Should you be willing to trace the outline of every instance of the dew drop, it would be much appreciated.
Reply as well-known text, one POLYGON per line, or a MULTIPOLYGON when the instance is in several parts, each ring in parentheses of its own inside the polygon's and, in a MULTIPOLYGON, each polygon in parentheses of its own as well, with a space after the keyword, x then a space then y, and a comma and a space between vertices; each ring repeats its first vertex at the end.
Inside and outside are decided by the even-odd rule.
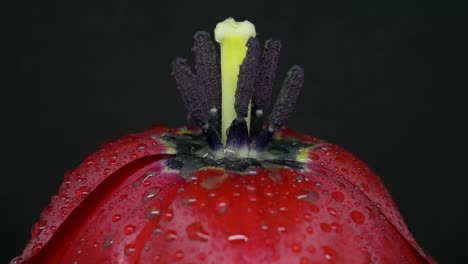
POLYGON ((256 190, 255 186, 251 185, 246 185, 246 187, 247 191, 251 192, 255 192, 256 190))
POLYGON ((207 232, 202 226, 200 222, 195 222, 191 224, 186 228, 187 235, 190 240, 202 241, 206 241, 209 239, 209 235, 207 232))
POLYGON ((340 203, 344 201, 344 194, 341 192, 332 192, 331 196, 335 201, 340 202, 340 203))
POLYGON ((195 198, 191 198, 185 197, 187 198, 183 198, 182 203, 185 206, 192 204, 197 202, 197 199, 195 198))
POLYGON ((327 246, 323 246, 322 248, 322 252, 325 259, 329 262, 333 262, 335 261, 337 257, 337 253, 332 248, 327 246))
POLYGON ((132 225, 128 225, 124 227, 124 233, 127 235, 129 235, 133 233, 136 229, 136 227, 132 225))
POLYGON ((104 240, 103 245, 104 248, 106 248, 110 247, 113 243, 114 241, 112 237, 108 237, 108 238, 104 240))
POLYGON ((171 221, 173 219, 174 215, 174 214, 173 210, 169 208, 170 209, 167 209, 163 215, 163 218, 167 221, 171 221))
POLYGON ((131 255, 136 251, 135 246, 134 244, 130 244, 126 245, 124 249, 124 253, 126 256, 130 256, 131 255))
POLYGON ((160 188, 152 188, 148 189, 145 193, 143 197, 143 201, 146 202, 150 201, 151 200, 156 196, 158 195, 161 190, 160 188))
POLYGON ((17 256, 18 257, 15 257, 11 260, 9 264, 19 264, 23 263, 23 259, 21 257, 17 256))
POLYGON ((278 226, 280 227, 277 227, 277 231, 280 232, 285 232, 286 230, 286 228, 282 226, 278 226))
POLYGON ((364 214, 358 211, 352 211, 350 214, 351 219, 357 224, 363 224, 365 222, 365 218, 364 214))
POLYGON ((299 200, 302 200, 308 202, 314 202, 318 201, 319 197, 318 195, 315 191, 309 190, 305 190, 305 191, 297 196, 298 201, 299 200))
POLYGON ((121 220, 121 215, 119 214, 114 214, 112 217, 112 222, 117 222, 121 220))
POLYGON ((216 212, 219 214, 224 214, 228 208, 228 203, 224 202, 219 202, 216 206, 216 212))
POLYGON ((334 208, 328 207, 330 208, 327 208, 329 213, 333 216, 337 216, 338 213, 337 212, 334 208))
POLYGON ((331 229, 336 232, 338 233, 342 233, 343 228, 342 225, 336 222, 332 222, 334 223, 331 223, 331 229))
POLYGON ((248 175, 256 175, 260 173, 261 171, 261 167, 257 166, 250 166, 245 169, 245 173, 248 175))
POLYGON ((156 219, 160 215, 160 211, 157 207, 153 206, 147 208, 145 212, 145 217, 150 220, 156 219))
POLYGON ((304 220, 309 221, 313 220, 312 219, 312 215, 309 213, 305 213, 304 216, 304 220))
POLYGON ((233 234, 235 235, 231 235, 226 239, 231 242, 236 244, 240 243, 238 244, 244 243, 248 241, 248 237, 246 235, 242 234, 233 234))
POLYGON ((82 186, 75 190, 75 195, 78 197, 84 197, 88 195, 90 193, 91 189, 89 186, 82 186))
POLYGON ((295 179, 296 182, 300 183, 304 181, 304 176, 301 174, 300 174, 296 176, 295 179))
POLYGON ((31 230, 31 237, 34 238, 38 236, 46 226, 47 225, 47 221, 43 220, 38 220, 33 226, 31 230))
POLYGON ((148 147, 147 146, 147 145, 143 143, 141 143, 137 145, 137 149, 139 150, 143 150, 148 147))
POLYGON ((291 249, 294 253, 300 253, 302 251, 302 247, 301 243, 297 242, 294 242, 293 244, 292 242, 291 249))
POLYGON ((36 254, 37 253, 42 249, 43 245, 42 243, 38 243, 34 245, 32 249, 32 254, 36 254))
POLYGON ((314 230, 312 226, 308 226, 306 229, 307 233, 309 234, 313 234, 314 232, 314 230))
POLYGON ((152 234, 154 235, 158 235, 163 232, 162 231, 161 227, 157 226, 158 227, 154 228, 152 234))
POLYGON ((183 259, 184 257, 184 253, 181 251, 179 250, 174 254, 173 259, 174 261, 178 261, 183 259))
POLYGON ((177 232, 173 230, 169 230, 167 231, 166 231, 165 235, 165 239, 168 241, 172 241, 176 240, 178 236, 177 237, 177 232))

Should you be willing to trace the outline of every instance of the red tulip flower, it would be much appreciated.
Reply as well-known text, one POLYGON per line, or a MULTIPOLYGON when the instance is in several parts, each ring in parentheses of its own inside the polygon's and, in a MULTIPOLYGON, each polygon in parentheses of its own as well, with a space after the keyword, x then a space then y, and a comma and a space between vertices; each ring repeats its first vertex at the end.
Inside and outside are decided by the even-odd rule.
POLYGON ((300 66, 293 66, 287 76, 267 118, 281 45, 278 39, 267 39, 262 53, 252 24, 229 19, 216 26, 215 37, 221 46, 220 60, 208 33, 199 31, 194 36, 195 75, 184 58, 176 58, 172 65, 173 74, 189 115, 189 126, 175 129, 157 126, 141 133, 126 136, 114 142, 104 144, 99 151, 90 156, 72 172, 65 175, 61 187, 32 228, 32 237, 21 255, 13 259, 12 263, 283 263, 435 263, 418 245, 407 228, 389 193, 376 175, 359 159, 335 144, 284 128, 303 84, 304 72, 300 66))

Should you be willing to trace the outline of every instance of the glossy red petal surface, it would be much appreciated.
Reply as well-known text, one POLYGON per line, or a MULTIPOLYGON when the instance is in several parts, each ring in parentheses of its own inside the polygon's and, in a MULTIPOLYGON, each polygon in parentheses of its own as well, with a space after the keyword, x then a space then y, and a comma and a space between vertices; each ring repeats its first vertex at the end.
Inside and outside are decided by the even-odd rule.
MULTIPOLYGON (((127 159, 107 174, 100 174, 95 170, 83 170, 87 165, 82 165, 70 175, 78 175, 90 179, 99 178, 85 197, 80 198, 80 204, 73 207, 73 211, 62 217, 55 215, 61 210, 53 209, 42 221, 58 221, 62 223, 53 236, 49 235, 41 249, 30 244, 23 254, 23 260, 38 253, 26 263, 114 263, 366 263, 434 263, 417 245, 404 223, 388 192, 375 174, 354 156, 333 144, 308 136, 304 136, 289 130, 282 130, 277 137, 294 137, 315 145, 308 149, 303 158, 307 160, 306 169, 300 171, 282 167, 257 168, 238 173, 206 168, 195 172, 191 181, 187 181, 165 166, 168 155, 153 155, 159 153, 173 153, 152 135, 169 131, 159 128, 136 135, 132 140, 138 142, 125 149, 126 144, 116 145, 110 153, 117 151, 125 156, 143 141, 149 146, 155 146, 153 152, 149 151, 137 159, 127 159)), ((95 153, 93 160, 99 160, 95 153)), ((77 184, 72 189, 82 187, 77 184)))
POLYGON ((164 133, 174 133, 185 130, 185 128, 175 129, 171 129, 161 126, 156 126, 141 133, 128 135, 115 141, 104 143, 98 152, 94 153, 89 156, 74 170, 66 173, 58 193, 52 196, 50 203, 42 212, 40 218, 33 226, 31 232, 31 239, 20 258, 24 260, 29 258, 40 250, 51 238, 57 229, 70 214, 92 191, 110 175, 117 170, 127 164, 133 161, 146 156, 158 154, 171 154, 175 151, 159 139, 158 136, 164 133))

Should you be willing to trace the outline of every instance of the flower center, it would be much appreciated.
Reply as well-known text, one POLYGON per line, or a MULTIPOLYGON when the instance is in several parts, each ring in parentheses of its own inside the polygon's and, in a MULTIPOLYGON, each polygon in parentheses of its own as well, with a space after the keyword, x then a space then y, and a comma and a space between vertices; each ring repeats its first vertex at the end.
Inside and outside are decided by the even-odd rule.
POLYGON ((237 22, 233 18, 229 18, 215 26, 215 40, 220 43, 221 59, 219 63, 217 51, 208 33, 203 31, 197 32, 194 37, 195 43, 193 50, 195 57, 195 75, 186 60, 178 57, 173 61, 172 70, 185 106, 189 113, 189 124, 200 127, 203 135, 210 148, 219 157, 230 157, 235 156, 241 158, 251 157, 264 150, 272 139, 273 135, 277 129, 285 125, 302 88, 304 77, 303 68, 294 65, 288 72, 278 96, 267 121, 268 125, 264 124, 264 116, 270 105, 281 44, 278 39, 271 38, 266 41, 262 54, 259 42, 255 35, 255 27, 249 21, 237 22))
POLYGON ((302 153, 307 153, 309 147, 313 147, 313 144, 302 142, 295 137, 278 138, 270 143, 262 152, 257 152, 245 158, 240 158, 235 155, 226 154, 222 157, 218 157, 213 152, 202 135, 190 133, 182 134, 168 134, 161 136, 161 140, 163 140, 172 146, 176 151, 176 155, 168 161, 168 167, 171 169, 179 170, 182 178, 189 180, 192 173, 204 168, 214 168, 232 171, 249 173, 249 171, 254 171, 261 167, 272 169, 272 167, 288 167, 297 170, 302 170, 307 159, 300 158, 302 153))

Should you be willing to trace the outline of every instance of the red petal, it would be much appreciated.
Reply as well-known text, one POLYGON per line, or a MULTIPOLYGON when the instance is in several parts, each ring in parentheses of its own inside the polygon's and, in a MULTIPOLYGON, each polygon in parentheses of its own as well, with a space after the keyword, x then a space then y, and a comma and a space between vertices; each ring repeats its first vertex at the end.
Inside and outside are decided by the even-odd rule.
MULTIPOLYGON (((304 136, 288 130, 281 131, 277 137, 295 137, 315 145, 308 152, 309 159, 306 170, 299 171, 281 167, 251 170, 241 174, 222 170, 202 169, 196 173, 194 180, 187 182, 178 176, 178 172, 167 170, 164 160, 170 156, 152 154, 173 152, 156 139, 154 145, 150 143, 152 133, 165 133, 167 129, 158 128, 138 135, 131 139, 124 139, 122 144, 107 145, 102 155, 109 166, 97 167, 82 165, 65 180, 59 195, 69 194, 80 206, 75 205, 61 217, 57 201, 44 211, 42 220, 35 225, 33 232, 37 239, 32 241, 25 250, 23 259, 30 258, 28 263, 97 263, 185 263, 189 262, 230 263, 435 263, 422 252, 407 229, 388 192, 376 176, 358 159, 337 146, 309 136, 304 136), (139 149, 144 142, 146 150, 135 162, 128 158, 120 160, 121 165, 112 166, 110 155, 117 151, 125 158, 139 149), (92 183, 86 188, 76 182, 79 175, 92 183), (51 239, 50 223, 61 224, 51 239)), ((100 161, 99 153, 91 159, 100 161)))
POLYGON ((109 176, 123 166, 133 161, 143 157, 158 154, 170 154, 175 153, 173 149, 165 145, 165 143, 158 138, 161 134, 168 133, 174 133, 185 130, 185 128, 175 129, 169 129, 162 126, 156 126, 146 131, 138 134, 128 135, 113 142, 106 143, 102 145, 99 151, 89 156, 72 172, 67 172, 57 195, 52 195, 50 204, 43 210, 40 220, 33 227, 31 240, 26 247, 19 261, 26 260, 39 251, 51 238, 57 229, 70 214, 71 212, 75 210, 86 197, 90 193, 109 176))

